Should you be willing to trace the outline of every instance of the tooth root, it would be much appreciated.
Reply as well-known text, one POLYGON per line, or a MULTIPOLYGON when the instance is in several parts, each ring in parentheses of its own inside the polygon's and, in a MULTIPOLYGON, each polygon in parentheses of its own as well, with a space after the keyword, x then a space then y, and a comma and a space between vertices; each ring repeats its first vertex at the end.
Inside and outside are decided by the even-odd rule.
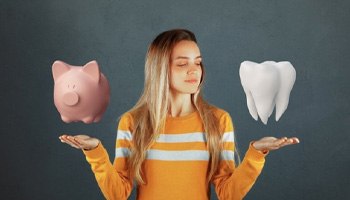
POLYGON ((247 92, 246 95, 247 100, 247 104, 249 112, 253 118, 257 121, 258 119, 258 115, 257 110, 255 106, 254 99, 252 96, 251 92, 247 92))
POLYGON ((291 91, 295 82, 296 76, 296 72, 294 68, 290 62, 286 61, 282 62, 277 63, 277 68, 279 72, 282 81, 281 82, 279 91, 276 97, 276 113, 275 120, 278 121, 287 108, 289 103, 289 99, 291 91))
POLYGON ((253 118, 257 121, 258 119, 258 115, 254 100, 254 99, 250 90, 250 85, 249 87, 250 82, 248 78, 247 74, 251 74, 254 72, 255 62, 245 61, 241 63, 241 66, 239 71, 240 75, 241 83, 243 87, 244 91, 246 95, 247 101, 247 105, 249 112, 253 118))
POLYGON ((275 103, 276 95, 274 99, 272 102, 269 114, 268 115, 269 118, 273 112, 275 105, 275 103))
POLYGON ((267 98, 261 97, 263 98, 253 98, 256 99, 256 105, 259 117, 260 117, 261 121, 265 124, 267 124, 268 119, 272 112, 274 108, 274 103, 273 98, 265 97, 267 98))

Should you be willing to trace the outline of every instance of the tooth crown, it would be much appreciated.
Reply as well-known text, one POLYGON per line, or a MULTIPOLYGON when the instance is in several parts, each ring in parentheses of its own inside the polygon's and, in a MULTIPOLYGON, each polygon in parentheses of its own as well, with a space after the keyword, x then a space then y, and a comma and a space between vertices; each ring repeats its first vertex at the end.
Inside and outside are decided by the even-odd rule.
POLYGON ((260 64, 250 61, 245 61, 241 63, 239 72, 242 85, 247 98, 247 105, 249 112, 254 119, 258 121, 258 115, 263 123, 267 124, 268 119, 272 113, 276 104, 276 121, 278 121, 288 106, 290 93, 294 84, 296 76, 296 71, 290 62, 286 61, 278 62, 270 61, 266 61, 260 64))

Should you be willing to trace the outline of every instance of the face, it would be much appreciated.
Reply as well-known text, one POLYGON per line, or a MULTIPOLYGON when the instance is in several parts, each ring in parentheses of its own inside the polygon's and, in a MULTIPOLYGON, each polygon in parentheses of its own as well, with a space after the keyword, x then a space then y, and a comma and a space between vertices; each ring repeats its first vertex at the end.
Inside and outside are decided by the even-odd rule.
POLYGON ((171 56, 170 65, 170 89, 174 92, 187 94, 191 94, 196 92, 200 83, 201 78, 202 74, 202 69, 200 65, 202 60, 200 55, 200 51, 196 43, 192 41, 183 40, 177 43, 173 49, 171 56))

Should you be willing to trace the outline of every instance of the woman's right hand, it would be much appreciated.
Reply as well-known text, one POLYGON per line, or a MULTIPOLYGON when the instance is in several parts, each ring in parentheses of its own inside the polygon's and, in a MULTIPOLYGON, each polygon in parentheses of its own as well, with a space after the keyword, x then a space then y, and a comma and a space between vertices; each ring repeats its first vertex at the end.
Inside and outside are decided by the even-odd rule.
POLYGON ((71 146, 78 149, 91 150, 97 147, 100 142, 100 140, 96 138, 91 137, 87 135, 78 135, 74 136, 63 134, 65 135, 61 135, 59 138, 63 144, 64 143, 68 144, 71 146))

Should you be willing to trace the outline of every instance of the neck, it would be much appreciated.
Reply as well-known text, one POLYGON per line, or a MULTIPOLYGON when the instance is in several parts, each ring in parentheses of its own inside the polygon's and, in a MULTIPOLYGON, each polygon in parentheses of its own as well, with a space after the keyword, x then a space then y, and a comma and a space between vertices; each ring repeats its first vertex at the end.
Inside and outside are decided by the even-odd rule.
POLYGON ((191 94, 178 93, 176 92, 171 91, 170 94, 170 102, 169 100, 170 106, 168 114, 172 117, 179 117, 187 115, 195 111, 195 107, 192 103, 191 98, 191 94))

